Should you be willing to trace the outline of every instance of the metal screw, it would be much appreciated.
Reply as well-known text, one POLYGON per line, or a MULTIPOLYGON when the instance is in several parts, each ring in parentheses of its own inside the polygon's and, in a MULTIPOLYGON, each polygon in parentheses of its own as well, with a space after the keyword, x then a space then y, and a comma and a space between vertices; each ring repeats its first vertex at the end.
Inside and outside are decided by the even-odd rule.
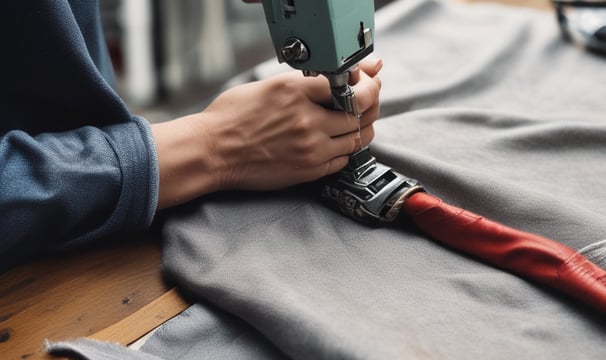
POLYGON ((309 51, 305 45, 300 39, 296 38, 289 38, 281 49, 282 56, 286 62, 301 63, 307 61, 309 58, 309 51))

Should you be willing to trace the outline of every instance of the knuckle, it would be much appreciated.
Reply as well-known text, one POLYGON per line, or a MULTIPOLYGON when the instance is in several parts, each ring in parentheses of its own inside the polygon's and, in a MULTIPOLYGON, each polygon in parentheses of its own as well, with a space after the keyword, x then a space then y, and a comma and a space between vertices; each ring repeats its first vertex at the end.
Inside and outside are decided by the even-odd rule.
POLYGON ((364 128, 361 133, 362 141, 364 145, 368 145, 374 138, 375 134, 374 128, 371 125, 364 128))
POLYGON ((295 105, 299 102, 299 98, 301 97, 301 89, 292 82, 285 77, 277 77, 270 80, 265 93, 262 95, 271 100, 275 104, 282 107, 287 107, 295 105))
POLYGON ((306 136, 312 132, 313 130, 313 123, 312 119, 308 116, 303 115, 298 117, 298 119, 294 122, 293 127, 294 131, 300 136, 306 136))
POLYGON ((344 156, 340 157, 338 157, 333 159, 327 163, 326 168, 324 175, 327 175, 335 173, 340 170, 347 166, 348 161, 348 157, 344 156))
POLYGON ((361 148, 361 144, 362 140, 361 138, 361 134, 355 133, 351 138, 351 144, 349 153, 352 153, 356 151, 361 148))
POLYGON ((297 155, 298 161, 302 166, 308 167, 317 165, 319 157, 316 150, 320 148, 316 141, 310 138, 306 138, 297 142, 294 149, 297 155))
POLYGON ((381 91, 380 90, 382 87, 382 82, 381 78, 377 76, 378 77, 374 77, 374 80, 377 86, 377 91, 381 91))
POLYGON ((362 126, 367 126, 371 125, 374 121, 376 121, 379 115, 379 110, 380 110, 378 106, 373 106, 365 112, 363 117, 362 118, 362 126))

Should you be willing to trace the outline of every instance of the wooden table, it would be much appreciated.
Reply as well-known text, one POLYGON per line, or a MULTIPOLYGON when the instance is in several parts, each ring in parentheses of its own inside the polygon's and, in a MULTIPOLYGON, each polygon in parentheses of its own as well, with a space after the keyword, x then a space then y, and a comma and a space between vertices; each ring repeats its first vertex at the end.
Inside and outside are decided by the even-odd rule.
POLYGON ((24 265, 0 275, 0 360, 23 359, 56 359, 43 352, 44 340, 58 341, 86 337, 112 341, 128 345, 189 306, 162 278, 160 270, 161 258, 161 244, 157 241, 134 241, 129 244, 96 249, 24 265))

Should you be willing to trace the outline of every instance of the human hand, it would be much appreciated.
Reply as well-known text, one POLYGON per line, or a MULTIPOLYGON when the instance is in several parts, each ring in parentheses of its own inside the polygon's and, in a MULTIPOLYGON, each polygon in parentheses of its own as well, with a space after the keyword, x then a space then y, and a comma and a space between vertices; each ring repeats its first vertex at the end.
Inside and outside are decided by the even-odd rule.
POLYGON ((255 190, 269 190, 287 187, 299 183, 311 181, 336 172, 346 166, 349 154, 370 142, 374 136, 372 125, 379 115, 379 94, 381 82, 377 75, 382 66, 381 60, 369 60, 361 63, 358 71, 351 76, 359 110, 363 113, 358 134, 358 119, 353 115, 329 109, 332 102, 328 81, 323 77, 303 77, 300 72, 290 72, 265 80, 246 84, 227 90, 215 99, 204 111, 169 122, 153 125, 152 130, 156 143, 160 165, 160 208, 173 205, 203 194, 228 189, 255 190))

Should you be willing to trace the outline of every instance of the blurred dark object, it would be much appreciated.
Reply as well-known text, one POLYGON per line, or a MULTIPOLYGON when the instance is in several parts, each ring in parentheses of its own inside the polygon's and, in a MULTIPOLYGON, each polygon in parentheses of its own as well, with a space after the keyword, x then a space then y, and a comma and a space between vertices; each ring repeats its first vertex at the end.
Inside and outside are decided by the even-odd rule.
POLYGON ((606 54, 606 0, 552 0, 555 8, 558 22, 562 33, 565 39, 574 43, 581 45, 589 50, 603 54, 606 54))
POLYGON ((101 0, 99 4, 102 24, 105 38, 113 65, 114 65, 114 70, 119 74, 121 74, 123 70, 123 58, 121 46, 121 41, 122 31, 117 14, 118 8, 120 5, 120 0, 101 0))
POLYGON ((375 0, 374 2, 376 10, 387 4, 393 1, 394 0, 375 0))

